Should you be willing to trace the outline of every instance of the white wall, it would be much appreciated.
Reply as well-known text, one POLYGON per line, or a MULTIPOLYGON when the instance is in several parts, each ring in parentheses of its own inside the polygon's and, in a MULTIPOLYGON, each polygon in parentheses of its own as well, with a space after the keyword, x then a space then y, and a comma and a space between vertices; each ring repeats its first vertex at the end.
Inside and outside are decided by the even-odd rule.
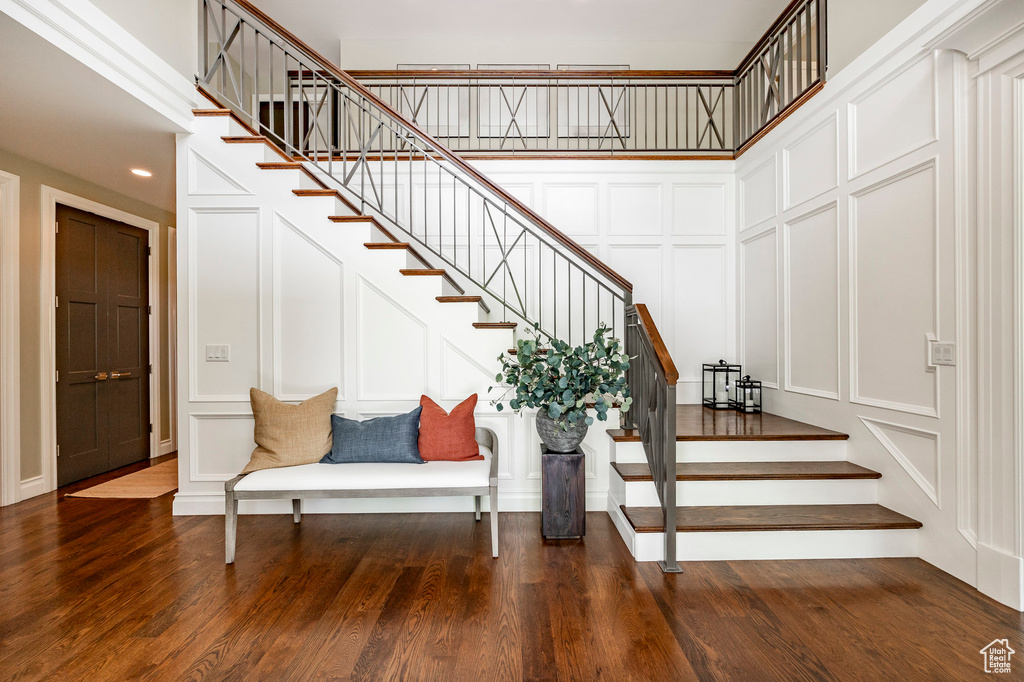
POLYGON ((923 4, 926 0, 828 0, 828 63, 829 75, 837 74, 874 43, 885 35, 923 4))
POLYGON ((999 159, 993 187, 1004 187, 992 201, 1007 210, 1008 169, 1006 95, 1013 90, 1009 77, 989 106, 1005 108, 989 133, 974 135, 975 83, 967 74, 985 66, 985 54, 1000 46, 1002 59, 1008 57, 1005 41, 994 39, 1023 20, 1020 3, 995 3, 987 15, 958 24, 977 4, 932 1, 831 80, 824 91, 738 160, 739 353, 746 369, 765 380, 767 410, 850 433, 849 459, 882 472, 879 502, 922 521, 921 557, 1009 604, 1020 606, 1020 484, 1020 447, 1007 447, 1008 426, 997 398, 978 401, 978 392, 1013 393, 992 378, 1012 355, 1013 341, 1002 319, 1011 313, 996 281, 1009 285, 1005 229, 992 226, 987 259, 975 259, 980 237, 973 216, 975 157, 999 159), (931 365, 929 339, 955 344, 955 366, 931 365), (958 47, 964 42, 985 47, 975 54, 929 48, 935 45, 958 47), (979 315, 993 324, 989 329, 975 325, 979 315), (966 32, 970 41, 953 39, 966 32))
POLYGON ((196 0, 165 0, 142 2, 135 0, 92 0, 96 6, 181 74, 190 80, 195 76, 198 54, 198 4, 196 0))
POLYGON ((884 69, 837 92, 783 132, 763 141, 739 160, 739 354, 745 370, 766 383, 765 409, 850 433, 849 459, 883 473, 879 502, 922 521, 921 557, 969 582, 975 583, 974 493, 957 485, 965 443, 957 437, 973 425, 964 415, 973 373, 969 298, 960 286, 970 265, 963 216, 965 198, 957 179, 969 160, 959 143, 965 132, 955 114, 968 95, 962 55, 924 52, 905 62, 890 62, 884 69), (930 366, 928 338, 957 344, 960 368, 930 366))
POLYGON ((733 210, 735 195, 734 163, 730 162, 660 161, 473 161, 475 166, 632 283, 634 301, 647 304, 681 374, 676 396, 679 403, 700 402, 700 364, 735 357, 735 234, 733 210))

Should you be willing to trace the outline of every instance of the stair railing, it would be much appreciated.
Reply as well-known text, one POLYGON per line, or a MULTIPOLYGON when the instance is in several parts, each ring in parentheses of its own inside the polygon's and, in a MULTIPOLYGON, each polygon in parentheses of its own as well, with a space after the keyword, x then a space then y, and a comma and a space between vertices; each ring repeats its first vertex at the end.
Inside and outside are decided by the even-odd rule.
POLYGON ((625 307, 631 303, 631 284, 510 194, 245 0, 202 0, 200 23, 200 86, 249 125, 312 170, 324 184, 355 200, 361 212, 381 219, 434 256, 434 265, 465 279, 499 303, 505 320, 511 315, 544 335, 583 344, 601 323, 607 323, 615 333, 621 330, 625 307))
POLYGON ((678 373, 661 336, 645 304, 637 304, 626 307, 626 347, 631 349, 631 363, 626 375, 634 405, 626 415, 626 425, 638 430, 662 509, 664 521, 664 558, 659 564, 664 572, 681 572, 676 553, 676 516, 676 387, 678 373))

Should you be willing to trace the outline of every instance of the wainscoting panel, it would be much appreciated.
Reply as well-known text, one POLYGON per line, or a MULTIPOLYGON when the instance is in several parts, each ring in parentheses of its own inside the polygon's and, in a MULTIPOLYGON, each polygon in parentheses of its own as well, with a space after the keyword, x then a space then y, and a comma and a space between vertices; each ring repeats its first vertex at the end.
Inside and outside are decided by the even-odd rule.
POLYGON ((742 230, 758 225, 775 216, 777 211, 776 161, 774 154, 739 179, 740 207, 740 224, 742 230))
POLYGON ((260 294, 260 214, 258 209, 193 209, 190 214, 189 247, 188 255, 191 280, 189 288, 191 333, 189 337, 191 385, 191 400, 196 401, 248 401, 249 387, 260 386, 260 368, 261 349, 258 341, 261 315, 260 294), (206 348, 208 344, 229 345, 229 362, 211 362, 206 360, 206 348))
POLYGON ((776 227, 772 228, 740 242, 741 339, 740 360, 744 367, 744 373, 761 380, 766 387, 778 388, 779 363, 778 358, 778 329, 779 313, 778 309, 777 240, 776 227))
POLYGON ((935 56, 927 54, 903 70, 866 92, 849 104, 850 130, 850 177, 856 177, 937 140, 937 112, 935 56))
POLYGON ((357 338, 357 395, 359 400, 418 400, 420 395, 427 392, 428 376, 427 332, 425 323, 413 313, 360 276, 357 285, 357 338))
POLYGON ((663 233, 662 218, 662 184, 627 184, 611 183, 608 188, 608 213, 609 219, 608 234, 615 236, 659 236, 663 233))
POLYGON ((274 393, 279 399, 301 401, 333 386, 345 387, 344 367, 345 349, 343 335, 344 266, 339 259, 296 227, 279 216, 274 217, 274 258, 275 370, 274 393))
POLYGON ((838 210, 836 204, 832 203, 809 214, 795 218, 784 226, 784 307, 785 390, 839 400, 839 329, 838 210))
POLYGON ((666 342, 670 343, 670 329, 664 325, 668 323, 663 302, 663 294, 667 286, 663 273, 662 261, 664 248, 659 244, 638 244, 634 245, 616 244, 609 247, 609 258, 618 272, 632 282, 634 286, 633 295, 634 301, 645 303, 649 309, 666 342))
POLYGON ((725 237, 728 221, 727 215, 732 211, 732 206, 727 206, 725 185, 718 183, 705 185, 687 184, 677 184, 672 186, 672 234, 693 237, 725 237))
POLYGON ((941 467, 939 444, 940 434, 899 424, 861 417, 868 429, 936 506, 941 509, 939 496, 941 489, 940 481, 941 467))
POLYGON ((726 303, 727 249, 723 246, 675 246, 672 251, 672 274, 671 289, 678 301, 674 307, 675 321, 672 345, 670 351, 682 381, 700 381, 702 363, 714 362, 728 355, 726 303))
POLYGON ((594 183, 566 184, 552 184, 544 186, 544 201, 543 214, 548 221, 570 236, 592 236, 598 234, 598 185, 594 183))
POLYGON ((251 414, 233 413, 204 413, 189 415, 190 447, 192 455, 190 459, 190 480, 198 482, 204 481, 220 483, 234 477, 248 462, 255 446, 253 439, 254 420, 251 414))
POLYGON ((838 186, 837 115, 832 115, 803 135, 783 150, 783 170, 784 208, 788 209, 814 198, 838 186))
POLYGON ((937 333, 937 248, 936 168, 934 162, 928 162, 863 190, 851 198, 850 240, 851 248, 851 306, 852 402, 937 417, 937 375, 927 367, 928 355, 927 339, 937 333))

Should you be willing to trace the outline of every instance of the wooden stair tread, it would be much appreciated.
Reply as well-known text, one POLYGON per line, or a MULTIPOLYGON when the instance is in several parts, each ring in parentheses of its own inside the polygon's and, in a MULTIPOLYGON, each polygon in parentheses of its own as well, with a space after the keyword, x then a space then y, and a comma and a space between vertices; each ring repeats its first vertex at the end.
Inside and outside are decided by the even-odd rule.
MULTIPOLYGON (((838 505, 766 505, 677 507, 677 532, 728 532, 751 531, 835 530, 868 530, 917 529, 923 525, 919 522, 878 504, 838 505)), ((663 514, 659 507, 622 507, 622 511, 637 533, 662 532, 664 528, 663 514)))
POLYGON ((514 329, 517 327, 517 323, 513 322, 478 322, 473 324, 473 326, 478 329, 514 329))
POLYGON ((410 248, 409 243, 399 242, 377 242, 373 243, 364 243, 365 247, 372 250, 406 249, 410 248))
POLYGON ((436 301, 443 303, 479 303, 483 300, 481 296, 436 296, 436 301))
POLYGON ((221 139, 226 143, 232 144, 255 143, 265 144, 269 142, 269 140, 266 136, 258 135, 246 135, 244 136, 222 136, 221 139))
POLYGON ((358 208, 352 202, 347 199, 338 191, 327 188, 321 189, 294 189, 293 193, 298 196, 309 197, 314 197, 333 196, 352 210, 358 212, 358 208))
MULTIPOLYGON (((847 440, 849 435, 768 413, 745 415, 732 410, 714 410, 698 405, 676 405, 676 441, 795 441, 818 440, 847 440)), ((634 429, 610 429, 607 434, 616 442, 640 442, 640 434, 634 429)))
POLYGON ((199 117, 228 116, 232 115, 231 110, 226 108, 198 108, 196 109, 192 109, 192 115, 199 117))
MULTIPOLYGON (((881 478, 881 474, 847 461, 828 461, 738 462, 694 462, 676 463, 676 481, 787 480, 825 480, 876 479, 881 478)), ((654 480, 646 463, 611 463, 624 481, 630 482, 654 480)))
POLYGON ((400 269, 400 274, 407 276, 443 276, 446 274, 444 269, 424 268, 418 269, 400 269))
POLYGON ((290 170, 292 169, 299 170, 303 168, 302 163, 287 161, 282 162, 257 162, 257 167, 268 170, 290 170))

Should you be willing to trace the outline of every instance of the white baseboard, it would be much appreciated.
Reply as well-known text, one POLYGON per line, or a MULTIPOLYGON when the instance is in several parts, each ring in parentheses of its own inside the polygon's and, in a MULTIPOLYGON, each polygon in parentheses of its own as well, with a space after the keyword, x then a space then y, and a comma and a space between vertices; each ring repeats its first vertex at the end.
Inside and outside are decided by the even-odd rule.
POLYGON ((46 492, 45 482, 42 475, 21 481, 20 499, 22 501, 42 494, 46 492))
POLYGON ((1019 611, 1024 611, 1024 558, 1013 555, 984 543, 979 542, 977 546, 978 556, 978 590, 1004 604, 1019 611))
POLYGON ((158 449, 158 456, 162 456, 173 453, 177 450, 176 446, 171 439, 160 441, 158 449))

